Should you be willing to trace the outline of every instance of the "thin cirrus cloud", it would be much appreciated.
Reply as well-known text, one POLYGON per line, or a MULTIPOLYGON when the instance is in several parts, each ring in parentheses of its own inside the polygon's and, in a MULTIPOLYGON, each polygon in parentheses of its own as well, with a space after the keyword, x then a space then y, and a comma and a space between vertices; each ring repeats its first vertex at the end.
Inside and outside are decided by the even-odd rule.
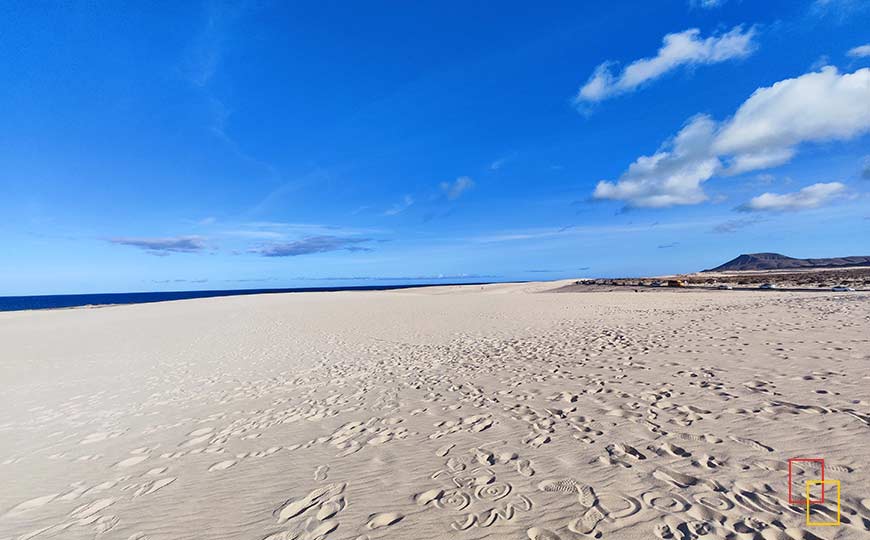
POLYGON ((720 234, 728 234, 735 233, 742 229, 752 226, 761 222, 763 219, 759 217, 750 217, 746 218, 742 218, 729 220, 716 225, 712 228, 712 232, 720 234))
POLYGON ((844 184, 836 182, 818 183, 806 187, 796 192, 780 194, 766 192, 754 198, 737 208, 746 212, 767 211, 771 212, 788 211, 816 208, 834 200, 838 196, 842 195, 846 188, 844 184))
POLYGON ((744 30, 742 26, 737 26, 725 34, 702 38, 699 29, 690 29, 677 33, 666 34, 663 39, 663 44, 656 56, 637 60, 629 64, 619 73, 614 73, 615 62, 609 61, 600 64, 579 91, 575 99, 576 104, 599 102, 611 97, 633 91, 645 84, 683 66, 713 64, 749 56, 755 49, 755 29, 751 28, 744 30))
POLYGON ((848 56, 854 57, 855 58, 870 57, 870 44, 866 44, 864 45, 858 46, 851 49, 847 52, 848 56))
POLYGON ((384 212, 384 215, 389 216, 394 216, 399 214, 403 212, 412 206, 415 202, 414 198, 409 195, 405 195, 401 202, 395 204, 384 212))
POLYGON ((690 0, 690 6, 695 7, 699 7, 705 9, 711 9, 719 7, 725 3, 725 0, 690 0))
POLYGON ((249 251, 267 257, 289 257, 337 251, 349 251, 353 252, 364 251, 371 251, 371 248, 359 245, 371 241, 371 238, 345 237, 325 235, 305 238, 290 242, 269 244, 249 251))
POLYGON ((802 143, 850 140, 870 131, 870 67, 842 74, 834 67, 827 66, 819 71, 780 81, 771 86, 758 89, 742 104, 731 118, 719 124, 707 115, 698 115, 690 119, 674 137, 665 142, 654 155, 638 157, 617 181, 599 181, 593 193, 593 198, 619 200, 631 207, 662 207, 697 204, 708 200, 701 184, 715 176, 726 176, 775 167, 786 163, 793 158, 802 143))
POLYGON ((440 185, 441 189, 449 200, 456 200, 465 192, 475 186, 474 183, 470 177, 466 176, 462 176, 451 182, 442 182, 440 185))
POLYGON ((151 238, 120 237, 107 239, 111 243, 139 248, 153 255, 163 256, 175 253, 193 253, 200 252, 206 249, 206 244, 204 238, 197 236, 181 236, 177 237, 151 238))

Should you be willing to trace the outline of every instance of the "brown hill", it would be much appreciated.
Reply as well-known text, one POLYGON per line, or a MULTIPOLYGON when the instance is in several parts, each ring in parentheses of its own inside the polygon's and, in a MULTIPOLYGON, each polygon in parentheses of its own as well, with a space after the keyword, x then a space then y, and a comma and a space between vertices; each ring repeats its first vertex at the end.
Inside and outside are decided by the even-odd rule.
POLYGON ((704 270, 704 272, 751 271, 767 270, 829 268, 864 266, 870 266, 870 256, 853 256, 833 258, 803 259, 794 258, 775 253, 756 253, 752 254, 743 254, 715 268, 704 270))

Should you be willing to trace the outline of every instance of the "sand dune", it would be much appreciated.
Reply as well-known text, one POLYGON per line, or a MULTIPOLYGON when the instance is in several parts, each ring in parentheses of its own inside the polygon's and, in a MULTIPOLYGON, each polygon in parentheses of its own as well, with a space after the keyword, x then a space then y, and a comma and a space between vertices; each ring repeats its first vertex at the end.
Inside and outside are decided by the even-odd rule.
MULTIPOLYGON (((870 294, 843 295, 740 292, 549 294, 553 284, 519 284, 373 292, 319 293, 219 298, 93 309, 0 313, 0 539, 281 539, 480 538, 547 539, 611 538, 856 539, 870 536, 870 294), (841 526, 807 527, 804 505, 788 503, 788 458, 825 458, 824 479, 841 481, 841 526)), ((793 464, 793 497, 801 497, 807 481, 822 477, 818 462, 793 464)), ((835 491, 827 485, 825 503, 811 506, 813 521, 836 520, 835 491)))

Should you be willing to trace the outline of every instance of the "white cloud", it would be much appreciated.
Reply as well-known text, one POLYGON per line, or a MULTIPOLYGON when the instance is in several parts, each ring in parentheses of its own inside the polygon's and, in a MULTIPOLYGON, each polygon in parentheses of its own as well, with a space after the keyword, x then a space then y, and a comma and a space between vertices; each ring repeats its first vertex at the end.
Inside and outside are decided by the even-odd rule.
POLYGON ((655 155, 639 157, 628 169, 616 183, 605 181, 599 182, 593 194, 595 198, 625 200, 638 207, 663 207, 677 205, 697 204, 707 199, 700 184, 713 176, 721 167, 720 160, 709 152, 716 125, 712 119, 704 115, 699 115, 690 120, 672 141, 668 141, 655 155))
POLYGON ((852 139, 870 131, 870 68, 864 68, 849 74, 840 74, 834 67, 826 67, 820 71, 781 81, 769 87, 758 89, 742 104, 731 118, 719 124, 706 116, 696 116, 687 123, 673 140, 666 142, 655 155, 638 157, 617 182, 600 181, 594 192, 595 198, 623 200, 631 206, 658 207, 700 203, 707 199, 701 184, 714 176, 729 175, 775 167, 791 160, 802 143, 852 139))
POLYGON ((466 191, 474 186, 473 180, 467 176, 458 177, 454 182, 443 182, 439 185, 449 200, 454 200, 458 198, 466 191))
POLYGON ((862 69, 850 74, 839 74, 836 68, 828 66, 819 71, 778 82, 769 87, 756 90, 751 97, 742 104, 735 114, 721 129, 713 146, 718 154, 732 155, 734 159, 731 172, 736 173, 775 166, 789 161, 796 152, 796 145, 805 142, 849 139, 870 130, 870 69, 862 69))
POLYGON ((575 101, 579 103, 600 101, 612 96, 632 91, 644 84, 684 65, 712 64, 750 55, 755 49, 753 38, 756 32, 752 27, 744 32, 742 26, 737 26, 727 33, 702 39, 698 29, 691 29, 678 33, 666 34, 663 39, 663 44, 655 57, 637 60, 628 65, 618 76, 612 72, 613 62, 608 61, 599 65, 577 95, 575 101))
POLYGON ((397 215, 403 212, 413 205, 415 201, 410 195, 405 195, 402 201, 393 205, 393 206, 384 212, 384 215, 388 216, 392 216, 397 215))
POLYGON ((870 57, 870 44, 860 45, 849 50, 847 54, 852 57, 870 57))
POLYGON ((693 7, 700 7, 706 9, 710 9, 718 7, 724 4, 726 0, 690 0, 690 5, 693 7))
POLYGON ((753 198, 739 208, 744 211, 774 211, 797 210, 815 208, 829 202, 844 191, 846 186, 838 181, 828 183, 817 183, 795 192, 783 194, 765 193, 753 198))

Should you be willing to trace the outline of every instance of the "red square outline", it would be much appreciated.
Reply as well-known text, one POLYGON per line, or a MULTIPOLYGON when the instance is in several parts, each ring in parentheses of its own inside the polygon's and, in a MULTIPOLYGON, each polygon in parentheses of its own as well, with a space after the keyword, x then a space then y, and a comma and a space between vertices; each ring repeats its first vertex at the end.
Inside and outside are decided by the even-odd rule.
POLYGON ((789 504, 796 505, 821 504, 824 503, 824 484, 822 491, 821 500, 814 500, 806 501, 806 499, 796 500, 792 500, 792 462, 817 462, 821 464, 821 480, 824 481, 825 477, 825 473, 824 458, 788 458, 788 500, 789 504))

